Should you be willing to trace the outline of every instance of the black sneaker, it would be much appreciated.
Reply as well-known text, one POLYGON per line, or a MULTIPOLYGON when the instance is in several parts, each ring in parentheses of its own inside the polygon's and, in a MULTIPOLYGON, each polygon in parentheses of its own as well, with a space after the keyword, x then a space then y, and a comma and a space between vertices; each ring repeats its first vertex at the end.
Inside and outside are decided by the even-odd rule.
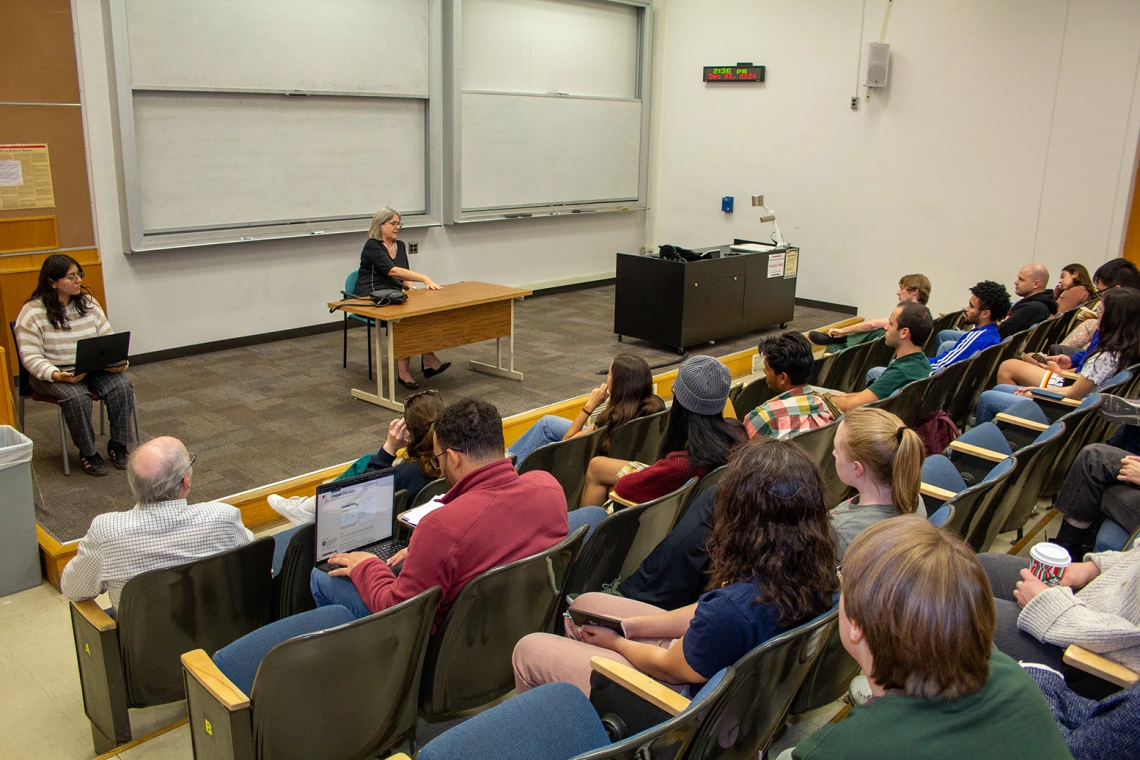
POLYGON ((80 461, 83 468, 86 473, 93 476, 105 476, 109 474, 109 470, 100 455, 96 452, 90 456, 80 456, 80 461))
POLYGON ((809 331, 808 336, 810 342, 816 345, 826 346, 828 345, 842 343, 846 341, 846 337, 833 337, 825 333, 818 331, 809 331))
POLYGON ((126 445, 111 441, 108 444, 108 456, 113 466, 120 470, 126 470, 130 454, 126 445))
POLYGON ((1102 397, 1102 403, 1098 411, 1101 417, 1111 423, 1135 426, 1140 425, 1140 402, 1105 393, 1102 397))

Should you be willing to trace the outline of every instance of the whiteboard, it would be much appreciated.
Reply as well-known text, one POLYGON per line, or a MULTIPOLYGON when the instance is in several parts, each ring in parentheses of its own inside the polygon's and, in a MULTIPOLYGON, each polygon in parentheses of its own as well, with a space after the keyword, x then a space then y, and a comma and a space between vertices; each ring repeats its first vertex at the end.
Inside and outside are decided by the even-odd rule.
POLYGON ((638 200, 641 123, 641 101, 476 93, 462 94, 461 165, 461 207, 463 211, 596 201, 638 200))
POLYGON ((132 87, 141 88, 199 89, 368 93, 428 97, 429 82, 429 0, 125 0, 132 87))
POLYGON ((143 92, 134 93, 135 140, 144 232, 195 227, 239 226, 268 222, 371 215, 385 205, 413 214, 425 210, 426 153, 425 102, 413 99, 143 92))
POLYGON ((594 0, 464 0, 462 15, 462 90, 545 94, 549 93, 634 99, 638 94, 639 10, 633 6, 594 0))

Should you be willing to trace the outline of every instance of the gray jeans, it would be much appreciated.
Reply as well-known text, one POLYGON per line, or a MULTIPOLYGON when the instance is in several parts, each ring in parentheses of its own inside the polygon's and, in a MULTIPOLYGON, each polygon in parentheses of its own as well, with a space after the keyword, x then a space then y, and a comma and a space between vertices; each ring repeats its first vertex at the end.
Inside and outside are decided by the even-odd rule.
POLYGON ((989 579, 993 591, 996 614, 994 647, 1016 660, 1043 664, 1060 671, 1063 667, 1063 648, 1041 642, 1018 628, 1017 624, 1020 608, 1013 596, 1016 582, 1020 580, 1020 570, 1029 568, 1031 561, 1027 558, 1012 555, 995 553, 984 553, 977 556, 989 579))

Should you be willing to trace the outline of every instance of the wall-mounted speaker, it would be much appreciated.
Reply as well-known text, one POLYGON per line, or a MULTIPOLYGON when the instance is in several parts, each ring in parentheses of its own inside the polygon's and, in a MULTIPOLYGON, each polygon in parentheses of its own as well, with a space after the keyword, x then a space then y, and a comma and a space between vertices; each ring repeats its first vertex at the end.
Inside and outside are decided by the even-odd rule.
POLYGON ((865 86, 870 87, 886 87, 888 82, 890 55, 890 45, 883 43, 869 43, 868 48, 865 86))

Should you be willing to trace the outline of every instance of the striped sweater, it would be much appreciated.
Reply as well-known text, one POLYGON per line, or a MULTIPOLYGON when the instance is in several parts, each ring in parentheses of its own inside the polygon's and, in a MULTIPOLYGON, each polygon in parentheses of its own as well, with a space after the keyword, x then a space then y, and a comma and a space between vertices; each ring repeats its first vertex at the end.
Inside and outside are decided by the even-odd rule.
POLYGON ((1075 595, 1069 587, 1051 587, 1037 594, 1019 614, 1018 627, 1039 640, 1062 647, 1075 644, 1134 669, 1140 669, 1140 545, 1127 552, 1104 552, 1086 555, 1085 559, 1095 562, 1102 572, 1075 595))
POLYGON ((114 333, 112 328, 99 304, 93 297, 87 296, 88 310, 86 316, 79 316, 74 298, 67 310, 67 329, 59 329, 53 326, 48 318, 46 309, 41 301, 30 301, 23 306, 16 320, 15 331, 21 361, 32 376, 50 382, 54 371, 66 371, 74 367, 77 340, 114 333))

